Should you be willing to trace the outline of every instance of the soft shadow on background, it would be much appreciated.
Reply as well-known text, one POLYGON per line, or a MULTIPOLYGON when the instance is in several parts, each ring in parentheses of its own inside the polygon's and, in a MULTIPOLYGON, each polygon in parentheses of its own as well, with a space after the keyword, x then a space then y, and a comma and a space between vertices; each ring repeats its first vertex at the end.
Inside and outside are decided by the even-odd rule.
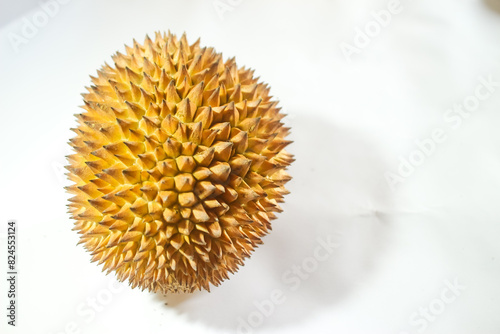
POLYGON ((497 13, 500 14, 500 0, 483 0, 483 1, 487 6, 487 7, 491 9, 497 13))
MULTIPOLYGON (((387 168, 368 138, 361 134, 335 126, 323 118, 298 116, 290 121, 293 131, 292 138, 295 142, 289 149, 297 158, 289 173, 295 178, 288 184, 292 194, 285 197, 284 211, 273 223, 273 232, 264 238, 264 242, 245 263, 239 272, 210 293, 199 292, 189 295, 157 295, 158 302, 185 315, 194 322, 202 322, 212 327, 236 331, 240 319, 247 319, 248 315, 257 310, 254 303, 270 298, 271 293, 275 288, 283 291, 286 301, 276 306, 272 316, 266 317, 259 329, 277 326, 291 326, 310 316, 325 311, 325 305, 333 307, 345 300, 361 285, 370 280, 370 274, 376 268, 378 259, 382 256, 385 248, 390 246, 391 223, 383 208, 390 207, 392 193, 382 178, 387 168), (325 239, 330 234, 341 244, 325 262, 319 262, 318 268, 305 279, 300 280, 300 286, 295 290, 290 289, 298 285, 283 280, 283 276, 294 265, 301 265, 305 258, 313 257, 314 249, 319 245, 318 238, 325 239)), ((294 275, 288 272, 288 278, 294 275)))

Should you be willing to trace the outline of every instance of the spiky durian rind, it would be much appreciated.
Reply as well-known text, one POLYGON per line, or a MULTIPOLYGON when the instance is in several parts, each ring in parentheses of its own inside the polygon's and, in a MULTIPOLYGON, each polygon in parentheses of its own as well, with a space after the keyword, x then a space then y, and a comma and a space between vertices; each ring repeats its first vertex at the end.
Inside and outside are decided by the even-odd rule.
POLYGON ((271 228, 270 222, 281 209, 278 204, 287 192, 284 186, 291 178, 284 170, 294 159, 284 149, 290 142, 285 139, 289 131, 280 120, 285 116, 269 94, 269 87, 253 77, 253 70, 237 67, 234 58, 223 62, 222 55, 209 48, 200 48, 199 40, 190 46, 184 34, 179 40, 175 35, 156 33, 155 40, 146 37, 143 46, 135 41, 133 47, 126 46, 126 55, 118 52, 113 56, 114 66, 104 65, 91 80, 93 84, 83 96, 85 112, 76 115, 79 124, 70 143, 76 153, 69 156, 69 179, 75 183, 66 189, 74 195, 70 200, 69 209, 84 246, 107 272, 115 271, 119 280, 128 280, 133 288, 138 286, 156 292, 188 292, 218 284, 238 269, 271 228))

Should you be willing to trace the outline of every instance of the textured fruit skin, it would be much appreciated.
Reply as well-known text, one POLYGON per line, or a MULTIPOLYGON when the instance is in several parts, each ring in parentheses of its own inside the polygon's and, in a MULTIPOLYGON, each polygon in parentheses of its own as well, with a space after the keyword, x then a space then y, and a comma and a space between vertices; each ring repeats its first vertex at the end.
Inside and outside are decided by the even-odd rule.
POLYGON ((233 58, 223 62, 222 55, 215 52, 213 48, 201 48, 198 41, 189 46, 185 34, 179 39, 174 35, 156 33, 155 40, 146 37, 143 46, 135 41, 133 47, 126 46, 126 54, 117 53, 112 57, 115 64, 103 66, 83 95, 85 112, 76 115, 79 126, 73 130, 77 135, 69 141, 75 152, 68 157, 68 177, 74 184, 66 188, 71 194, 69 212, 76 221, 74 229, 82 235, 80 241, 107 273, 115 271, 120 281, 129 280, 131 286, 158 292, 190 292, 217 286, 240 266, 271 228, 270 222, 281 209, 278 204, 288 192, 284 186, 291 178, 285 171, 294 157, 283 149, 291 142, 285 139, 289 132, 280 120, 285 116, 269 94, 269 87, 253 77, 253 70, 237 67, 233 58))

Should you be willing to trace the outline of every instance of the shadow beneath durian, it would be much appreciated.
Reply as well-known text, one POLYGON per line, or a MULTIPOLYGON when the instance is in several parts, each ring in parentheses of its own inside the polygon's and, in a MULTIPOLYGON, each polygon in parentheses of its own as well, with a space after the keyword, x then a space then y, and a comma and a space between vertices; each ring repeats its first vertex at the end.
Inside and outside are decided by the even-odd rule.
POLYGON ((392 192, 384 180, 384 173, 388 168, 374 146, 376 141, 363 134, 336 126, 327 120, 314 117, 297 116, 290 121, 293 131, 291 137, 294 143, 289 150, 297 159, 289 170, 294 179, 286 186, 292 193, 285 198, 284 210, 273 223, 273 231, 265 238, 263 243, 232 278, 210 292, 162 296, 158 295, 157 299, 195 322, 200 322, 222 331, 246 333, 244 327, 257 323, 253 330, 275 327, 285 329, 320 313, 329 312, 335 317, 334 309, 350 298, 361 285, 369 284, 371 274, 376 268, 384 250, 391 242, 391 227, 390 216, 386 210, 391 207, 392 192), (331 254, 321 249, 321 261, 315 255, 315 250, 330 237, 336 241, 331 254), (263 300, 270 300, 276 289, 282 292, 281 303, 271 306, 263 300), (301 274, 294 272, 294 266, 301 268, 301 274), (267 309, 260 312, 258 305, 264 305, 267 309))

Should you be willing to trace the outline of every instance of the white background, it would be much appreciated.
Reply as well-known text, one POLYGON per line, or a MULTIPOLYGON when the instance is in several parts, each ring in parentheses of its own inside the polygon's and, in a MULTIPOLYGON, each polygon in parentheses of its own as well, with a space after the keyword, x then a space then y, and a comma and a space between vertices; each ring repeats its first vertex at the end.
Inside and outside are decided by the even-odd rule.
MULTIPOLYGON (((21 44, 12 43, 14 36, 23 37, 23 27, 43 10, 39 5, 14 17, 6 17, 0 30, 0 173, 1 271, 6 272, 6 220, 17 219, 19 227, 18 327, 6 326, 6 280, 0 279, 1 333, 235 333, 240 319, 256 323, 254 333, 407 333, 500 334, 500 87, 496 87, 466 119, 447 111, 455 105, 472 100, 477 88, 484 93, 479 77, 500 82, 500 2, 495 0, 402 0, 399 12, 348 60, 339 46, 354 45, 357 32, 373 25, 372 11, 387 10, 390 0, 322 1, 221 0, 232 9, 218 14, 213 1, 72 0, 60 5, 57 13, 21 44), (81 246, 75 247, 78 239, 67 214, 64 173, 65 155, 70 153, 67 143, 82 101, 80 94, 90 82, 89 76, 127 42, 167 29, 180 35, 185 30, 191 43, 201 36, 202 45, 213 46, 226 57, 235 56, 238 64, 255 68, 257 75, 270 84, 293 129, 291 152, 296 155, 284 211, 274 223, 272 232, 239 272, 210 293, 161 296, 124 287, 109 289, 114 277, 104 275, 81 246), (436 128, 445 136, 414 170, 392 189, 386 179, 387 172, 397 174, 403 160, 422 156, 416 143, 428 140, 436 128), (313 252, 328 235, 336 237, 340 244, 325 261, 314 262, 313 252), (285 302, 272 306, 271 314, 263 316, 255 305, 269 299, 276 288, 284 293, 285 302), (292 266, 309 266, 308 278, 290 281, 292 266), (447 288, 457 280, 461 287, 455 295, 447 288), (428 308, 429 320, 420 314, 428 308), (95 297, 97 311, 90 305, 95 297)), ((11 2, 2 1, 1 11, 8 11, 11 2)))

